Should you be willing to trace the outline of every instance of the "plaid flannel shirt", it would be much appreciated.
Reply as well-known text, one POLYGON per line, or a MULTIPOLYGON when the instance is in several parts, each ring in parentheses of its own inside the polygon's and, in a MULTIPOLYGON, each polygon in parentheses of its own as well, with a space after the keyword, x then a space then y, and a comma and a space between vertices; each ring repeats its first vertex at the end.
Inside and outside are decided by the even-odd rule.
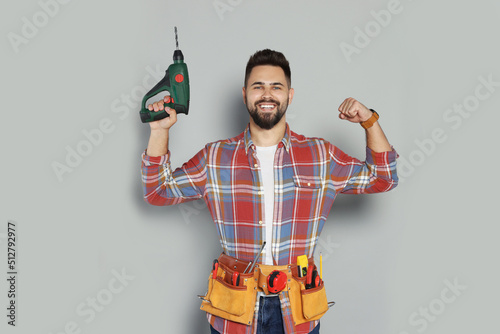
MULTIPOLYGON (((287 125, 285 135, 279 144, 274 158, 274 190, 273 244, 265 246, 271 248, 275 265, 283 265, 296 262, 296 257, 304 254, 311 258, 321 232, 335 198, 340 193, 360 194, 389 191, 397 185, 396 160, 397 154, 394 150, 377 154, 367 147, 365 162, 349 156, 327 141, 320 138, 307 138, 291 131, 287 125)), ((203 198, 211 214, 219 235, 224 254, 252 262, 265 238, 263 186, 261 182, 260 168, 248 126, 245 131, 236 137, 208 144, 185 164, 172 172, 170 164, 170 152, 160 157, 148 157, 144 151, 142 158, 142 177, 145 201, 154 205, 172 205, 203 198)), ((317 324, 317 320, 294 327, 287 291, 281 291, 280 296, 285 333, 309 333, 317 324)), ((239 333, 252 334, 256 332, 256 325, 248 326, 232 322, 207 314, 210 324, 221 333, 239 333)), ((257 323, 259 300, 257 299, 253 324, 257 323)), ((263 260, 262 253, 258 263, 263 260)))

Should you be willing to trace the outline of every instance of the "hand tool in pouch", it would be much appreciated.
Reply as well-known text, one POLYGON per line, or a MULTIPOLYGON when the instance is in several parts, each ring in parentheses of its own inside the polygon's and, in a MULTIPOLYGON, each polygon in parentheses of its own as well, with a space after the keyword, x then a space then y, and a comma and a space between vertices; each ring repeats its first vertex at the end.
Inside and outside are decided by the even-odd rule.
POLYGON ((306 255, 302 255, 297 257, 298 272, 298 276, 301 277, 302 277, 306 276, 308 268, 308 259, 306 255))
POLYGON ((321 279, 319 274, 317 270, 316 269, 313 271, 312 280, 313 287, 317 287, 320 286, 321 282, 321 279))
POLYGON ((147 101, 151 98, 164 91, 168 92, 170 96, 167 103, 164 103, 164 107, 175 109, 178 114, 183 113, 187 115, 189 110, 190 92, 188 71, 186 63, 184 63, 184 57, 178 45, 177 31, 177 27, 175 27, 176 50, 174 51, 173 58, 173 63, 169 66, 163 79, 154 86, 144 97, 142 101, 140 113, 141 121, 146 123, 160 120, 169 116, 169 114, 164 110, 156 112, 149 110, 146 105, 147 101))
MULTIPOLYGON (((251 262, 248 264, 252 263, 252 264, 248 272, 252 272, 253 269, 256 263, 266 244, 266 241, 264 241, 260 248, 259 252, 256 255, 253 262, 251 262)), ((247 269, 249 268, 246 268, 244 272, 245 273, 247 273, 247 269)))
POLYGON ((313 267, 311 266, 309 266, 307 270, 306 279, 306 289, 309 289, 313 287, 312 283, 313 267))
POLYGON ((232 276, 232 285, 237 286, 239 286, 240 280, 240 276, 239 272, 235 271, 232 276))
POLYGON ((217 275, 218 268, 219 264, 217 259, 216 258, 213 262, 212 273, 212 278, 215 279, 216 279, 217 275))
POLYGON ((320 278, 324 277, 323 276, 323 268, 322 263, 323 265, 323 259, 321 251, 320 254, 320 278))
POLYGON ((321 282, 318 272, 316 269, 312 269, 312 267, 309 267, 308 272, 306 278, 306 289, 309 289, 314 288, 319 286, 321 282))

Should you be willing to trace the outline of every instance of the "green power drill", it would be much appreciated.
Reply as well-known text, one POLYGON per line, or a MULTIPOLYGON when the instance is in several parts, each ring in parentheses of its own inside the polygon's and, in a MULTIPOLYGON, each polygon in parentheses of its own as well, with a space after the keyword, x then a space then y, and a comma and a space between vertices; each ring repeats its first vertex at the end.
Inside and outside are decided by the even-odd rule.
POLYGON ((170 96, 168 103, 164 103, 164 107, 168 107, 176 110, 177 113, 181 113, 188 114, 190 97, 189 80, 188 72, 186 63, 184 63, 184 57, 178 45, 177 31, 177 27, 174 28, 176 43, 176 50, 174 51, 173 58, 174 63, 169 66, 163 79, 154 86, 144 97, 142 101, 142 106, 140 112, 141 122, 146 123, 156 121, 169 117, 169 114, 164 110, 157 112, 151 111, 146 107, 147 100, 163 91, 169 92, 170 96))

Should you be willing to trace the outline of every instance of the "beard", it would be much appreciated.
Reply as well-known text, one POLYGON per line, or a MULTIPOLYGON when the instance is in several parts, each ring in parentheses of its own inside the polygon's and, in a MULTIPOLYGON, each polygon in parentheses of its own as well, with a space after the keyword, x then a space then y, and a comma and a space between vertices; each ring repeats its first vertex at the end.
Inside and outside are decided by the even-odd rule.
POLYGON ((256 125, 263 129, 267 130, 271 129, 281 120, 285 113, 287 109, 288 105, 288 100, 282 105, 278 101, 271 99, 267 100, 260 100, 256 102, 252 107, 249 106, 248 99, 246 102, 247 109, 251 117, 256 125), (267 102, 268 103, 272 103, 276 105, 276 111, 272 113, 265 113, 258 110, 258 104, 267 102))

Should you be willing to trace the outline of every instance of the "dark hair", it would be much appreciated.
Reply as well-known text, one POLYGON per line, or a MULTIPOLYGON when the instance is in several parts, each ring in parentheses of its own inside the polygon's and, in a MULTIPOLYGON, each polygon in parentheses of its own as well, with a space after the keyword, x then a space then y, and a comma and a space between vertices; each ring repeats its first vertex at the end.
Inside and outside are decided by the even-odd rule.
POLYGON ((246 88, 248 78, 250 74, 254 67, 264 65, 268 65, 281 67, 283 69, 289 88, 291 85, 291 72, 289 64, 283 53, 276 51, 268 49, 264 49, 256 52, 251 56, 246 66, 245 79, 244 84, 246 88))

